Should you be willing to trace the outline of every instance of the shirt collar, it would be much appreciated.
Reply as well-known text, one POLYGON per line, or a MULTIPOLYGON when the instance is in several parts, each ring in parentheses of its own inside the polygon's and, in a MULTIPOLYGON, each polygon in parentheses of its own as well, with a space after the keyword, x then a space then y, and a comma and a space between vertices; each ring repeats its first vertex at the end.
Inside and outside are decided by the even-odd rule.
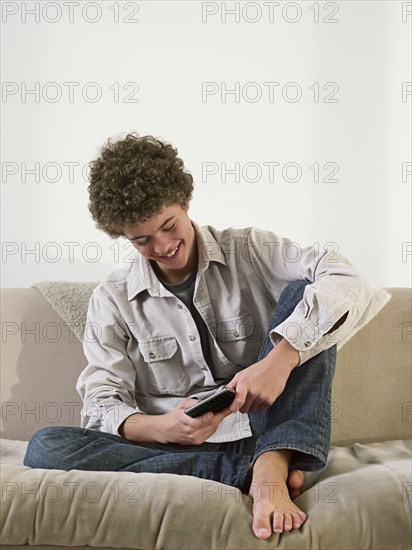
POLYGON ((209 226, 201 226, 192 220, 192 224, 195 229, 198 251, 198 270, 203 273, 208 267, 210 262, 217 262, 227 266, 226 261, 219 243, 213 235, 211 231, 213 229, 209 226))
MULTIPOLYGON (((132 259, 132 264, 128 284, 128 301, 132 300, 139 293, 146 290, 153 296, 170 296, 170 294, 159 281, 151 265, 150 261, 138 252, 135 255, 132 259)), ((216 239, 212 234, 210 226, 201 226, 192 220, 191 222, 195 230, 197 242, 198 252, 198 270, 201 274, 208 268, 210 262, 216 262, 227 265, 220 246, 216 239)))

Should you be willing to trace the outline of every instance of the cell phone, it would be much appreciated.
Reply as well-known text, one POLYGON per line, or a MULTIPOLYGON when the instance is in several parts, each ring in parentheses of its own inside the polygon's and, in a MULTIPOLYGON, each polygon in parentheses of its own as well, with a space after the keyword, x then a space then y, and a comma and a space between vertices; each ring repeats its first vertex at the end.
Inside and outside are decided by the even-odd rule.
POLYGON ((225 386, 221 386, 214 394, 200 401, 187 409, 185 409, 185 413, 194 418, 202 415, 208 412, 216 412, 225 408, 230 405, 233 401, 235 396, 235 390, 229 387, 225 386))

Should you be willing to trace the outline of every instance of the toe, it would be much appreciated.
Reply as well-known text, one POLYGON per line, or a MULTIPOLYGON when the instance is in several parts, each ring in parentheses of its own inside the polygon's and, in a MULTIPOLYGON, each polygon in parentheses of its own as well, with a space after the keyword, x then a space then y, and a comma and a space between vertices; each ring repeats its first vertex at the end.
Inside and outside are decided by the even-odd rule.
POLYGON ((305 513, 301 510, 299 510, 298 513, 302 520, 302 524, 307 518, 307 514, 305 513))
POLYGON ((293 521, 292 514, 290 513, 285 513, 284 516, 284 529, 285 531, 289 531, 292 530, 293 526, 293 521))
POLYGON ((272 532, 270 522, 269 515, 265 516, 266 515, 260 515, 255 512, 254 514, 254 518, 252 527, 255 534, 258 538, 263 539, 270 537, 272 532))
POLYGON ((270 527, 265 526, 261 525, 256 525, 254 522, 253 526, 253 530, 257 538, 262 539, 266 539, 270 537, 271 536, 271 532, 270 527))
POLYGON ((273 529, 274 533, 279 533, 283 532, 284 520, 284 514, 280 512, 275 512, 273 518, 273 529))
POLYGON ((302 492, 303 488, 304 478, 303 472, 299 470, 292 470, 289 472, 288 481, 288 485, 291 489, 295 489, 299 491, 299 493, 302 492))
POLYGON ((300 516, 298 512, 294 512, 293 514, 292 512, 292 519, 293 529, 297 529, 300 528, 304 521, 304 519, 300 516))
POLYGON ((257 533, 255 532, 258 538, 262 539, 266 539, 270 537, 271 535, 271 531, 266 528, 260 528, 257 532, 257 533))

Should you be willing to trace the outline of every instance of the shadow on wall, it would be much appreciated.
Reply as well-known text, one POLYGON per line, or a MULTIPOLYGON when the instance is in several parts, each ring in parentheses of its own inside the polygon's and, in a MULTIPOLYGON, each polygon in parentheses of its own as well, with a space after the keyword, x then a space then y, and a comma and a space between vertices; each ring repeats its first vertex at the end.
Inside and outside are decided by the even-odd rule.
POLYGON ((80 414, 82 402, 75 388, 77 378, 87 363, 80 341, 36 288, 27 289, 2 289, 2 337, 3 341, 2 360, 2 422, 1 437, 11 439, 29 440, 32 435, 41 428, 51 425, 80 426, 80 414))

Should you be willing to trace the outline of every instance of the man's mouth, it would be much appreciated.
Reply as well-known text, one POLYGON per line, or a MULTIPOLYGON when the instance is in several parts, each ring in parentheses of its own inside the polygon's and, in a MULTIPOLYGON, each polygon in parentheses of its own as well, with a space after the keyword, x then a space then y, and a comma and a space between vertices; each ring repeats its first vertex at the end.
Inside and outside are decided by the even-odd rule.
POLYGON ((172 250, 169 254, 161 256, 160 257, 160 258, 169 260, 174 258, 177 254, 181 244, 181 240, 174 250, 172 250))

